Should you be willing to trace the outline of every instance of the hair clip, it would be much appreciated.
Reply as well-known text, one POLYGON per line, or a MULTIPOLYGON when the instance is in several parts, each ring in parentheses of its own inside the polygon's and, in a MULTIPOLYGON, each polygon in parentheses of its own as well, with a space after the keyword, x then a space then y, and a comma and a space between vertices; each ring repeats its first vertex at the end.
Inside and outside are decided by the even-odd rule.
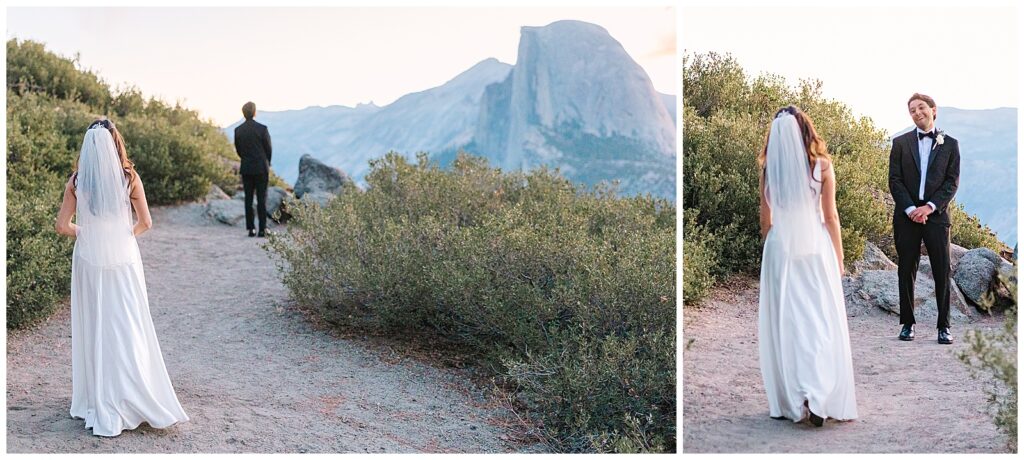
POLYGON ((778 118, 782 116, 785 114, 796 116, 796 112, 795 108, 791 105, 785 107, 781 109, 776 113, 774 118, 778 118))
POLYGON ((112 129, 113 127, 112 123, 107 119, 95 120, 91 125, 90 125, 88 129, 92 129, 101 127, 108 130, 112 129))

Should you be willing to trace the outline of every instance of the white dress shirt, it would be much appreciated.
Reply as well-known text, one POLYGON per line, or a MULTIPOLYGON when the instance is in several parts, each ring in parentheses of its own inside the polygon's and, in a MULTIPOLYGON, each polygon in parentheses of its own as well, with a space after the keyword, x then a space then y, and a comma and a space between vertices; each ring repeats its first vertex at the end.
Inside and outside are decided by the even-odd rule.
MULTIPOLYGON (((934 140, 930 137, 923 137, 918 136, 919 155, 921 167, 921 177, 918 197, 921 201, 924 199, 926 176, 930 154, 934 140)), ((916 207, 912 206, 905 209, 905 213, 909 215, 916 207)), ((936 205, 930 201, 926 203, 931 207, 934 212, 936 205)), ((915 133, 928 133, 925 131, 917 128, 915 133)), ((932 131, 936 130, 934 125, 932 131)))

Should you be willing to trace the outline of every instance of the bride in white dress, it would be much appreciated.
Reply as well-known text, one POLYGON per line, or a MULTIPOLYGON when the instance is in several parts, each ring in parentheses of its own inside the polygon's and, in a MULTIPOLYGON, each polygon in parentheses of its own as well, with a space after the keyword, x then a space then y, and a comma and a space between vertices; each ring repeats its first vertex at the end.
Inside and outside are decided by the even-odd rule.
POLYGON ((95 436, 117 436, 124 430, 134 429, 144 422, 155 428, 164 428, 188 419, 175 394, 165 367, 151 318, 141 258, 135 236, 151 228, 151 219, 142 183, 128 159, 121 136, 110 120, 98 120, 91 125, 86 133, 75 172, 67 183, 56 225, 58 233, 76 238, 72 264, 71 306, 72 310, 72 386, 71 417, 82 418, 95 436), (138 216, 138 222, 132 225, 132 207, 138 216))
POLYGON ((765 149, 759 159, 762 167, 761 182, 761 232, 765 239, 760 280, 759 318, 759 341, 760 363, 771 417, 797 422, 809 419, 815 426, 821 426, 827 418, 846 420, 857 418, 853 372, 844 297, 840 278, 843 272, 843 257, 839 220, 835 202, 835 175, 824 143, 817 134, 810 119, 796 107, 790 106, 779 111, 772 124, 765 149))

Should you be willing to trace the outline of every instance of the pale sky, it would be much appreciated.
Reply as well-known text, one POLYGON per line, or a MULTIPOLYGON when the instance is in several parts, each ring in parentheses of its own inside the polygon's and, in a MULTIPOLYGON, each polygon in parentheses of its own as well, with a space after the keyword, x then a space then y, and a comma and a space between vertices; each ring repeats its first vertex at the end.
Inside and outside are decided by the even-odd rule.
POLYGON ((961 7, 924 5, 914 7, 871 6, 853 7, 682 7, 682 48, 687 53, 715 51, 731 53, 752 77, 764 72, 782 75, 794 86, 802 77, 822 80, 826 97, 844 102, 858 115, 870 116, 879 127, 891 133, 911 125, 905 102, 915 91, 931 95, 940 107, 947 106, 968 109, 1019 107, 1019 66, 1020 55, 1018 13, 1014 7, 961 7))
POLYGON ((137 86, 146 96, 156 96, 172 103, 178 100, 223 127, 240 118, 240 105, 251 99, 259 109, 271 111, 330 105, 353 105, 372 102, 383 106, 406 94, 438 86, 482 60, 492 57, 506 63, 515 64, 521 26, 543 26, 561 19, 581 20, 603 26, 647 72, 658 92, 678 94, 678 61, 676 53, 676 10, 671 7, 578 7, 552 8, 328 7, 310 8, 253 7, 241 8, 7 8, 7 38, 30 39, 46 43, 49 50, 69 57, 78 52, 82 66, 98 73, 108 84, 137 86))

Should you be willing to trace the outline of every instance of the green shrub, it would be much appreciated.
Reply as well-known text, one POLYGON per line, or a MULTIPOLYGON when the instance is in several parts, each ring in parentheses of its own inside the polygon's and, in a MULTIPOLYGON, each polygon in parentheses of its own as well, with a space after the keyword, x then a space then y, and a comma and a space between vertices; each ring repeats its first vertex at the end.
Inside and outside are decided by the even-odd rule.
POLYGON ((715 247, 717 264, 711 271, 718 276, 759 266, 760 256, 760 239, 758 227, 758 169, 756 158, 757 145, 763 142, 763 132, 745 116, 736 118, 719 115, 704 119, 697 116, 692 108, 685 106, 683 116, 685 129, 683 168, 684 178, 683 185, 684 208, 696 224, 706 229, 714 229, 715 238, 731 243, 715 247))
POLYGON ((7 296, 8 328, 22 327, 46 316, 69 294, 72 241, 55 234, 54 224, 65 184, 74 168, 86 128, 97 117, 105 115, 114 120, 125 139, 128 152, 145 183, 149 204, 157 205, 197 199, 205 195, 211 182, 232 190, 239 178, 231 173, 230 162, 237 159, 232 147, 217 126, 200 120, 197 113, 153 99, 144 100, 138 91, 131 89, 112 95, 109 89, 95 74, 78 69, 74 61, 48 52, 41 44, 29 41, 9 40, 7 44, 8 86, 7 95, 7 225, 7 296))
POLYGON ((47 51, 42 43, 27 40, 21 41, 10 39, 7 43, 7 87, 22 93, 31 92, 49 95, 58 99, 81 102, 105 111, 111 99, 109 87, 92 72, 80 70, 77 66, 77 57, 73 59, 64 58, 47 51))
POLYGON ((952 222, 951 233, 952 243, 967 248, 974 248, 985 247, 999 253, 1010 249, 1000 241, 992 230, 986 225, 982 224, 976 216, 967 214, 962 205, 954 201, 948 208, 952 222))
POLYGON ((61 197, 60 193, 29 193, 8 191, 7 216, 8 245, 7 250, 7 328, 18 328, 28 326, 52 313, 67 295, 70 286, 72 241, 52 231, 61 197))
POLYGON ((965 335, 966 348, 957 354, 958 358, 970 368, 971 374, 974 378, 987 377, 989 384, 987 391, 990 403, 995 409, 994 423, 1008 436, 1008 446, 1012 452, 1017 452, 1018 381, 1017 376, 1017 293, 1016 264, 1012 275, 1000 275, 999 282, 1005 285, 1011 295, 1012 303, 1005 311, 1005 317, 1002 330, 995 332, 987 332, 976 330, 968 331, 965 335))
POLYGON ((69 112, 42 108, 33 102, 39 97, 32 95, 22 98, 8 91, 7 122, 8 155, 7 172, 7 328, 25 327, 49 315, 67 294, 70 286, 71 241, 56 234, 54 230, 56 216, 61 200, 64 182, 68 178, 50 170, 50 164, 70 166, 68 159, 70 154, 65 139, 54 129, 69 112))
POLYGON ((713 235, 703 228, 696 224, 695 211, 684 210, 683 249, 683 299, 685 304, 694 304, 705 298, 717 279, 714 274, 718 262, 716 258, 717 250, 713 235))
POLYGON ((436 334, 480 352, 482 363, 522 390, 532 409, 542 417, 556 449, 566 451, 621 450, 674 450, 675 438, 675 300, 674 285, 675 209, 668 201, 646 197, 618 198, 614 190, 604 187, 586 191, 549 170, 503 174, 480 158, 460 154, 447 171, 421 157, 414 165, 394 153, 372 163, 366 193, 350 189, 323 209, 297 204, 287 234, 272 236, 267 248, 279 257, 283 279, 297 302, 314 307, 330 321, 353 327, 374 327, 389 331, 418 330, 436 334))

